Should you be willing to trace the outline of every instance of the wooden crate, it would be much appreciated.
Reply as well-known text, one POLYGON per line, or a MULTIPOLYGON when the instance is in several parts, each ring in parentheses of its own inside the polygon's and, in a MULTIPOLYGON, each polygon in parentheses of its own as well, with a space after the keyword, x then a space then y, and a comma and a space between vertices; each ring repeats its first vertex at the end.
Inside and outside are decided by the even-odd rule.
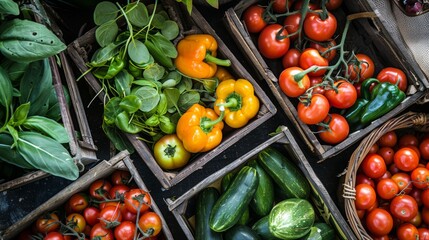
MULTIPOLYGON (((278 102, 287 116, 298 131, 300 136, 305 142, 313 153, 321 160, 334 156, 353 144, 365 136, 378 126, 415 103, 427 93, 428 81, 422 72, 412 60, 404 45, 398 47, 385 30, 382 23, 382 19, 376 18, 370 18, 354 20, 349 30, 346 41, 357 44, 360 50, 363 49, 376 63, 376 73, 383 66, 392 66, 400 68, 406 73, 408 80, 407 98, 398 106, 384 116, 374 121, 368 126, 360 130, 350 133, 348 137, 340 143, 335 145, 329 145, 322 142, 310 127, 302 122, 298 117, 296 108, 297 100, 287 97, 281 90, 278 83, 278 76, 282 70, 279 61, 266 60, 259 52, 257 48, 254 35, 250 34, 246 29, 241 19, 244 10, 249 6, 258 2, 257 0, 247 1, 242 0, 235 7, 227 10, 224 17, 225 23, 227 27, 237 44, 245 55, 253 64, 258 73, 265 79, 278 102)), ((366 1, 344 1, 343 5, 345 5, 354 12, 373 11, 367 5, 366 1)), ((349 11, 344 7, 333 12, 336 16, 339 24, 346 22, 344 18, 349 11)))
MULTIPOLYGON (((0 233, 0 239, 12 239, 18 235, 22 231, 36 221, 38 217, 47 212, 54 210, 62 205, 74 194, 88 189, 91 183, 98 179, 104 178, 108 176, 118 169, 122 170, 126 170, 130 172, 134 181, 138 187, 148 192, 148 189, 131 160, 127 151, 123 151, 112 157, 109 161, 104 160, 100 162, 94 167, 89 170, 77 180, 72 183, 61 191, 14 224, 0 233)), ((165 239, 173 239, 173 236, 161 212, 156 203, 152 201, 151 206, 152 210, 158 214, 161 218, 163 223, 162 228, 162 234, 165 239)))
MULTIPOLYGON (((84 109, 81 97, 78 90, 74 74, 71 69, 70 61, 64 52, 60 52, 58 60, 55 56, 49 58, 52 73, 53 83, 59 103, 61 111, 62 122, 68 134, 70 141, 68 145, 70 153, 74 160, 79 164, 89 164, 97 161, 96 151, 98 150, 94 143, 86 115, 84 109), (73 108, 70 108, 67 104, 63 86, 68 89, 71 103, 73 108), (79 131, 80 137, 75 133, 79 131)), ((44 24, 61 39, 62 37, 62 32, 45 10, 46 6, 41 4, 40 0, 32 0, 31 2, 33 9, 39 13, 34 15, 35 21, 44 24)), ((31 182, 48 176, 49 174, 41 170, 37 170, 0 184, 0 192, 18 187, 31 182)))
POLYGON ((202 190, 209 186, 217 186, 224 175, 230 172, 238 169, 247 163, 250 159, 254 159, 260 151, 270 146, 282 151, 287 157, 295 163, 304 174, 310 184, 312 191, 310 199, 319 215, 326 222, 336 229, 338 238, 343 239, 356 239, 350 227, 318 177, 313 170, 310 164, 289 130, 283 126, 282 131, 226 166, 211 175, 180 196, 165 199, 169 209, 175 217, 188 238, 189 239, 194 239, 193 226, 195 211, 195 203, 197 194, 202 190))
MULTIPOLYGON (((169 13, 174 12, 169 16, 180 16, 176 20, 183 30, 181 35, 196 33, 206 33, 214 36, 218 44, 218 53, 221 57, 230 59, 232 63, 230 69, 232 74, 249 80, 253 85, 255 89, 255 93, 260 101, 260 109, 256 117, 250 121, 247 125, 241 128, 225 133, 221 144, 214 149, 208 152, 195 155, 185 167, 177 171, 166 171, 162 169, 155 160, 150 146, 138 139, 139 135, 133 134, 125 134, 138 153, 161 183, 164 188, 168 189, 181 181, 190 175, 195 171, 201 168, 208 162, 223 151, 273 116, 277 111, 274 105, 262 89, 254 78, 238 60, 195 7, 192 11, 192 16, 190 17, 182 5, 170 0, 165 0, 161 2, 169 13)), ((82 56, 88 56, 88 52, 86 51, 86 47, 95 45, 94 28, 72 43, 68 46, 68 51, 77 66, 82 73, 86 72, 88 68, 85 63, 86 61, 82 56)), ((86 81, 96 93, 100 93, 101 87, 99 81, 90 73, 85 75, 86 81)), ((98 96, 103 100, 103 92, 98 96)))

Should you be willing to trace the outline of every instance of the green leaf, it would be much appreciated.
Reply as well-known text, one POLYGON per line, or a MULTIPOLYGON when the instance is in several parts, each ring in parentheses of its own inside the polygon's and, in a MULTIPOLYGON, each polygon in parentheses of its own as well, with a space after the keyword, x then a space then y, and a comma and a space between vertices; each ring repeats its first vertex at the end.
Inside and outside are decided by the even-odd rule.
POLYGON ((24 121, 22 125, 29 130, 35 131, 52 138, 58 142, 61 143, 68 143, 69 141, 68 133, 67 132, 63 125, 51 119, 41 116, 31 116, 24 121))
POLYGON ((8 59, 4 59, 4 63, 2 65, 8 74, 11 81, 13 82, 18 80, 22 77, 26 70, 29 64, 29 62, 16 62, 8 59), (3 65, 5 62, 7 64, 3 65))
POLYGON ((154 63, 149 67, 145 69, 143 73, 143 77, 146 79, 157 81, 163 78, 165 73, 165 68, 160 65, 156 63, 154 63))
POLYGON ((179 29, 178 24, 174 21, 170 20, 166 20, 163 25, 161 29, 161 32, 164 37, 166 37, 166 39, 171 40, 175 39, 179 34, 179 29))
POLYGON ((34 167, 27 162, 17 151, 16 148, 12 148, 13 143, 14 143, 13 139, 9 134, 1 133, 0 136, 0 160, 4 161, 10 164, 26 169, 34 169, 34 167))
POLYGON ((144 112, 148 112, 152 110, 158 105, 160 98, 160 96, 157 90, 157 89, 147 86, 143 86, 138 88, 134 91, 132 93, 137 96, 141 98, 142 104, 140 110, 144 112))
POLYGON ((157 112, 159 115, 163 115, 167 113, 167 107, 168 109, 167 105, 168 106, 166 95, 162 93, 161 95, 160 93, 160 99, 159 103, 157 107, 157 112))
POLYGON ((119 106, 120 108, 128 113, 134 113, 139 110, 142 104, 142 101, 138 96, 134 95, 128 95, 123 98, 119 104, 119 106))
POLYGON ((176 85, 176 88, 178 88, 180 93, 182 94, 183 92, 191 90, 193 86, 192 80, 190 78, 186 77, 185 77, 178 83, 180 84, 176 85))
POLYGON ((52 56, 66 49, 66 45, 50 30, 46 26, 29 20, 14 19, 2 24, 0 31, 0 52, 6 57, 17 62, 32 62, 52 56))
POLYGON ((151 24, 154 27, 158 29, 161 29, 162 28, 165 21, 169 19, 166 19, 164 16, 164 15, 157 13, 153 16, 153 18, 151 24))
POLYGON ((166 88, 168 89, 164 89, 163 93, 166 95, 167 101, 167 108, 177 107, 175 108, 178 109, 178 101, 180 97, 180 93, 178 89, 176 88, 166 88))
POLYGON ((139 3, 132 3, 128 4, 126 8, 127 16, 128 20, 130 21, 132 25, 139 27, 143 27, 147 25, 149 22, 149 16, 148 11, 146 7, 142 2, 137 2, 139 3), (130 11, 128 10, 132 8, 134 8, 130 11))
POLYGON ((159 45, 153 37, 149 37, 145 44, 148 49, 150 53, 156 61, 157 62, 163 66, 167 67, 169 69, 173 69, 174 67, 173 60, 165 54, 159 45))
POLYGON ((150 54, 145 44, 138 40, 133 40, 128 46, 128 50, 127 48, 128 54, 128 55, 132 61, 138 65, 141 65, 146 63, 149 62, 150 58, 150 54))
POLYGON ((124 70, 123 70, 117 74, 114 78, 116 91, 118 92, 121 97, 124 97, 130 94, 131 88, 134 78, 128 71, 124 70))
POLYGON ((1 67, 0 68, 0 104, 6 108, 9 108, 11 104, 12 100, 13 88, 12 84, 6 71, 1 67))
POLYGON ((15 16, 19 15, 20 12, 18 4, 11 0, 0 0, 0 16, 3 15, 15 15, 15 16))
POLYGON ((113 3, 108 1, 103 1, 99 3, 95 7, 94 11, 93 16, 94 23, 97 25, 101 25, 107 22, 115 20, 119 12, 119 10, 117 6, 113 3))
POLYGON ((163 35, 159 33, 156 33, 156 34, 151 37, 153 37, 153 41, 152 42, 168 57, 172 58, 176 58, 178 53, 177 54, 177 50, 173 43, 169 40, 163 35))
POLYGON ((119 27, 115 21, 110 21, 105 23, 104 23, 97 28, 95 34, 96 40, 98 44, 102 47, 104 47, 114 42, 117 35, 119 31, 119 27))
POLYGON ((104 107, 104 117, 103 122, 110 126, 114 125, 116 116, 121 112, 122 112, 122 110, 119 106, 120 101, 121 103, 121 98, 117 97, 114 97, 110 99, 104 107))
POLYGON ((26 121, 30 108, 30 103, 28 102, 23 104, 22 104, 16 108, 13 114, 11 119, 9 120, 8 124, 14 127, 18 127, 19 126, 26 121))
MULTIPOLYGON (((62 117, 61 113, 61 109, 57 94, 54 86, 52 86, 50 92, 48 103, 48 109, 45 115, 45 117, 47 117, 56 121, 60 121, 62 117)), ((67 107, 70 103, 70 95, 68 89, 63 84, 63 91, 65 98, 67 107)))
POLYGON ((191 106, 200 101, 200 94, 196 91, 187 91, 180 95, 180 97, 177 104, 178 105, 181 112, 184 112, 190 108, 191 106))
POLYGON ((218 0, 206 0, 207 3, 213 7, 217 9, 219 8, 219 5, 218 0))
POLYGON ((132 145, 129 141, 116 127, 112 127, 103 122, 102 127, 103 131, 118 151, 128 150, 128 151, 131 155, 135 151, 132 145))
POLYGON ((79 175, 79 171, 68 151, 59 143, 51 138, 35 132, 20 132, 17 144, 17 150, 24 158, 28 162, 34 167, 56 176, 71 180, 76 180, 79 175))
POLYGON ((93 55, 89 64, 90 66, 94 67, 98 67, 102 66, 108 61, 109 61, 116 55, 118 51, 117 47, 119 46, 112 42, 105 46, 96 50, 96 51, 93 55))

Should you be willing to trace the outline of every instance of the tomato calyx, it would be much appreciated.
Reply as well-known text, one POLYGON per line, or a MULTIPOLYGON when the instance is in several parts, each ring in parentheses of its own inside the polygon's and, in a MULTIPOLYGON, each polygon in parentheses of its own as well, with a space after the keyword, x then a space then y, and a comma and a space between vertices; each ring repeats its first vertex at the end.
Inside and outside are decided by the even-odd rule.
POLYGON ((277 41, 281 41, 282 40, 290 37, 290 34, 284 35, 281 34, 285 31, 286 26, 282 26, 277 32, 275 36, 275 38, 277 41))
POLYGON ((103 222, 104 222, 106 230, 107 229, 112 229, 119 225, 120 225, 121 222, 117 220, 113 220, 111 221, 104 219, 101 218, 100 221, 103 222))

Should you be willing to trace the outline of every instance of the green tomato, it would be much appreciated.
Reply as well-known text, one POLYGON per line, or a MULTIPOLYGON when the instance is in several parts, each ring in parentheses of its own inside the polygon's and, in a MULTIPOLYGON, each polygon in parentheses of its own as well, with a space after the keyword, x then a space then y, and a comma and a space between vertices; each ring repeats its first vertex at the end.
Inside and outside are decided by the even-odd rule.
POLYGON ((191 156, 190 152, 186 151, 181 141, 176 134, 170 134, 164 136, 158 140, 155 144, 154 149, 154 155, 155 159, 160 166, 162 168, 166 170, 171 170, 183 167, 187 164, 191 156))

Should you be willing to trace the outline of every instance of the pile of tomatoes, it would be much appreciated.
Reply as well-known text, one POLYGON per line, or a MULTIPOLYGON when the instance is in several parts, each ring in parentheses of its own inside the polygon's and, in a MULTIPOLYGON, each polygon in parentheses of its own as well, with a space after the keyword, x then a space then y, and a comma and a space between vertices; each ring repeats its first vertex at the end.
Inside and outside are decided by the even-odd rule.
POLYGON ((376 77, 380 82, 387 81, 398 84, 403 92, 407 90, 407 79, 404 72, 400 69, 392 67, 383 68, 379 73, 375 72, 376 66, 370 56, 362 52, 354 52, 355 49, 344 49, 344 42, 341 38, 346 36, 347 29, 341 35, 334 12, 341 6, 342 0, 317 1, 297 0, 269 0, 250 6, 243 12, 242 19, 248 32, 256 38, 257 47, 262 56, 269 61, 280 61, 283 69, 278 76, 278 81, 281 91, 289 98, 298 100, 296 105, 297 115, 301 122, 310 126, 323 142, 333 145, 341 142, 346 139, 350 132, 357 129, 349 123, 343 115, 348 109, 352 107, 360 96, 360 89, 362 82, 366 79, 376 77), (325 8, 321 8, 326 1, 325 8))
POLYGON ((429 134, 407 132, 390 131, 384 134, 372 148, 362 161, 356 175, 356 197, 355 204, 357 212, 362 224, 370 235, 375 239, 429 239, 429 134))
POLYGON ((88 190, 73 194, 62 207, 54 211, 46 213, 38 218, 34 224, 20 234, 19 239, 43 239, 48 240, 87 239, 110 240, 116 239, 125 240, 135 239, 136 234, 139 239, 157 239, 162 229, 162 221, 158 214, 151 210, 151 198, 148 192, 132 184, 130 172, 121 170, 115 170, 109 178, 105 178, 99 179, 91 183, 88 190))

